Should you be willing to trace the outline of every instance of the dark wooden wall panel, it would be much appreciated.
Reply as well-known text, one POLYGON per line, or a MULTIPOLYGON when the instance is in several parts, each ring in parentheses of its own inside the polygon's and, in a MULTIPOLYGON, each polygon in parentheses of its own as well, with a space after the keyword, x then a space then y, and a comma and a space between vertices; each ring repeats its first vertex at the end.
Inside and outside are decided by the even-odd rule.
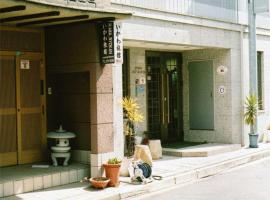
POLYGON ((15 59, 8 59, 4 57, 0 57, 0 103, 0 109, 7 108, 14 108, 16 107, 15 100, 16 87, 15 76, 15 59))
POLYGON ((45 43, 46 53, 46 60, 49 70, 51 66, 66 65, 82 63, 88 63, 99 62, 99 51, 97 51, 98 47, 98 40, 96 26, 95 24, 87 23, 81 24, 75 24, 64 26, 46 28, 45 33, 45 37, 46 45, 45 43))
POLYGON ((39 32, 26 32, 7 30, 0 30, 0 50, 19 51, 21 51, 42 52, 42 34, 39 32))
POLYGON ((9 152, 16 152, 17 150, 17 143, 16 122, 16 115, 9 115, 1 116, 0 114, 0 153, 9 152))
POLYGON ((61 73, 48 76, 48 81, 53 91, 52 95, 48 95, 48 102, 50 103, 48 107, 48 117, 53 117, 48 120, 50 127, 47 127, 51 130, 55 129, 61 124, 63 125, 64 129, 75 132, 77 136, 75 139, 72 139, 72 148, 75 149, 86 150, 90 150, 91 139, 90 122, 90 83, 89 72, 76 72, 72 73, 61 73))
POLYGON ((40 149, 42 143, 41 138, 41 119, 40 114, 23 114, 22 117, 22 150, 27 150, 40 149))
POLYGON ((24 107, 40 107, 40 61, 36 61, 32 60, 30 62, 30 69, 22 69, 20 70, 21 76, 21 85, 20 83, 21 91, 21 106, 24 107))

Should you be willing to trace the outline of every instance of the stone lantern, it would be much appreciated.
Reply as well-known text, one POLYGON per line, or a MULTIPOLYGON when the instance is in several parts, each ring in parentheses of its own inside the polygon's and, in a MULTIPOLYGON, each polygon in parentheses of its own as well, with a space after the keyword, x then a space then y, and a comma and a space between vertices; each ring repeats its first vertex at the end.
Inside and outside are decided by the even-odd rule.
POLYGON ((60 125, 59 129, 55 131, 51 132, 50 131, 47 135, 47 138, 50 138, 55 139, 56 143, 56 145, 51 147, 52 152, 51 155, 51 156, 53 163, 54 166, 58 166, 57 158, 65 158, 64 163, 63 161, 63 166, 67 166, 70 158, 70 151, 71 147, 69 145, 69 139, 76 137, 76 136, 74 133, 63 130, 62 126, 60 125))

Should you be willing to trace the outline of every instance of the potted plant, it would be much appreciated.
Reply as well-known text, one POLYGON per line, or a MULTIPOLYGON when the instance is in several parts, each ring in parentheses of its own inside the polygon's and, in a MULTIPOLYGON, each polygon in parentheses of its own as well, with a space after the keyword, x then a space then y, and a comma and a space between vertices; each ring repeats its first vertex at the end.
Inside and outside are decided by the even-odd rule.
POLYGON ((99 189, 105 189, 103 188, 107 187, 108 183, 109 183, 110 179, 106 177, 94 177, 89 179, 86 177, 81 181, 84 182, 90 182, 92 187, 99 189))
POLYGON ((130 157, 132 156, 134 152, 135 140, 136 133, 135 132, 135 124, 143 121, 143 117, 140 113, 139 110, 139 106, 135 99, 134 99, 130 97, 124 97, 122 101, 123 110, 124 118, 124 130, 126 141, 127 156, 130 157))
POLYGON ((249 141, 250 142, 249 147, 252 148, 257 148, 258 146, 258 135, 255 131, 255 125, 257 116, 258 104, 258 100, 256 95, 252 94, 250 94, 250 95, 246 97, 245 108, 245 112, 244 116, 245 120, 245 123, 250 126, 249 141))
POLYGON ((121 163, 122 161, 115 157, 115 158, 110 158, 106 164, 103 164, 104 170, 105 168, 105 173, 107 178, 110 179, 108 186, 117 187, 119 184, 119 179, 121 163))

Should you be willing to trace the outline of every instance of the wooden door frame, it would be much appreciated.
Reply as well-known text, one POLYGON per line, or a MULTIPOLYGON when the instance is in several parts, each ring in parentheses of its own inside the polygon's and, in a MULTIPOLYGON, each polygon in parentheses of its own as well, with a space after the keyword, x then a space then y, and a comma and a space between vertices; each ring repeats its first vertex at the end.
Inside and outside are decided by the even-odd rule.
MULTIPOLYGON (((17 126, 17 164, 19 164, 30 163, 34 158, 42 156, 40 157, 45 158, 45 154, 47 145, 46 131, 47 133, 46 120, 46 90, 45 92, 46 80, 45 68, 44 59, 44 55, 43 53, 35 52, 21 52, 20 51, 21 55, 18 55, 16 51, 0 51, 0 55, 3 56, 14 56, 14 59, 16 63, 16 104, 17 126), (40 96, 41 100, 41 113, 42 113, 41 117, 42 123, 41 121, 41 126, 42 134, 41 132, 42 142, 42 154, 41 156, 39 152, 36 152, 31 150, 29 151, 29 155, 22 155, 22 140, 21 119, 21 112, 17 112, 19 111, 17 110, 21 108, 20 101, 20 67, 20 59, 24 59, 22 58, 36 60, 40 60, 41 63, 40 68, 40 79, 44 81, 43 82, 44 94, 40 96), (31 153, 32 156, 30 156, 31 153)), ((8 159, 7 162, 8 160, 11 165, 11 163, 8 159)))

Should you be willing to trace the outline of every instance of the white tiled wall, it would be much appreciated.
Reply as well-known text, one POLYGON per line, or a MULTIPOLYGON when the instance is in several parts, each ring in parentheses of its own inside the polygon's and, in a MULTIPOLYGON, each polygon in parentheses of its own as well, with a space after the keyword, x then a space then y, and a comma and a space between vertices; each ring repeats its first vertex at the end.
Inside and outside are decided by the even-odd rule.
POLYGON ((3 195, 3 184, 0 184, 0 198, 3 197, 4 193, 3 195))
POLYGON ((28 178, 23 180, 23 184, 24 192, 29 192, 33 191, 34 187, 34 184, 32 176, 31 178, 28 178))
POLYGON ((13 181, 8 181, 10 182, 7 182, 3 184, 4 188, 3 187, 4 191, 3 189, 4 196, 9 196, 14 194, 13 183, 13 181))
POLYGON ((23 180, 16 180, 18 181, 14 181, 14 194, 19 194, 23 192, 24 191, 23 188, 23 180))
POLYGON ((0 198, 17 194, 39 190, 44 189, 51 187, 77 182, 81 180, 85 177, 89 177, 89 167, 85 166, 84 168, 71 169, 69 170, 55 173, 30 177, 19 180, 14 180, 0 183, 0 198))

